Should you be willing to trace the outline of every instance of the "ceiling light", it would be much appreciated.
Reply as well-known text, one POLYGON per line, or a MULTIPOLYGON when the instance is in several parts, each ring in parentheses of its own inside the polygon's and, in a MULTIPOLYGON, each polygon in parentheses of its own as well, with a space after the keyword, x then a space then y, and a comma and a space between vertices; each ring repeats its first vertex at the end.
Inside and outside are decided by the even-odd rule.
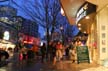
POLYGON ((78 22, 78 26, 81 26, 80 22, 79 24, 78 22))
POLYGON ((80 30, 81 30, 81 27, 77 28, 80 30))
POLYGON ((90 19, 90 17, 88 16, 86 16, 85 19, 90 19))
POLYGON ((85 30, 84 33, 87 33, 85 30))
POLYGON ((83 9, 86 10, 88 9, 88 4, 84 5, 83 9))

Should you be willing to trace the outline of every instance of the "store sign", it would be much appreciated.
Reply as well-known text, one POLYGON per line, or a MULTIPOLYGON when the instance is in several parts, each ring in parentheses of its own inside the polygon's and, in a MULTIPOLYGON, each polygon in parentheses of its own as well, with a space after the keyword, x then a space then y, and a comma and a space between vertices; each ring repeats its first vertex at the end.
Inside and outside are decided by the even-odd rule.
POLYGON ((28 36, 29 35, 24 35, 23 38, 23 42, 29 44, 33 44, 34 37, 28 36))
POLYGON ((22 42, 26 44, 30 44, 39 45, 40 43, 40 38, 36 38, 28 35, 24 35, 23 33, 22 37, 20 37, 22 42))
POLYGON ((78 14, 77 12, 76 23, 78 23, 78 21, 81 21, 79 20, 86 16, 86 10, 83 9, 85 8, 81 8, 81 10, 79 10, 78 14))
POLYGON ((96 12, 96 5, 92 4, 88 2, 85 2, 80 8, 77 13, 76 18, 76 24, 82 19, 86 16, 94 12, 96 12))

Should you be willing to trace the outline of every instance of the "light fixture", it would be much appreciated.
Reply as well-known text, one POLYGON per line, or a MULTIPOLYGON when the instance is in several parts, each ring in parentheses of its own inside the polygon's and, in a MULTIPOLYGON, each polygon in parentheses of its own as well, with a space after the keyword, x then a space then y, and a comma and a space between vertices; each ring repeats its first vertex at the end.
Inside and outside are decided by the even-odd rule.
POLYGON ((80 30, 81 30, 81 27, 77 28, 80 30))
POLYGON ((85 30, 84 33, 87 33, 85 30))
POLYGON ((78 22, 78 26, 81 26, 80 22, 79 24, 78 22))
POLYGON ((88 9, 88 4, 84 5, 83 9, 86 10, 88 9))
POLYGON ((63 27, 61 25, 60 30, 63 30, 63 27))
POLYGON ((61 13, 64 17, 65 16, 63 8, 61 8, 61 13))
POLYGON ((90 17, 88 16, 86 16, 85 19, 90 19, 90 17))

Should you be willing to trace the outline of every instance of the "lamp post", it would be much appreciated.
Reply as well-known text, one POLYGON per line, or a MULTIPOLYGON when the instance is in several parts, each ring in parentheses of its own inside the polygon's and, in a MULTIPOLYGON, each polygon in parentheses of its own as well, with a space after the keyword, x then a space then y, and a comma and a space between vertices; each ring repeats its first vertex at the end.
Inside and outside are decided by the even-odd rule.
POLYGON ((66 16, 65 15, 63 8, 61 8, 61 11, 60 11, 62 15, 62 16, 66 16))
POLYGON ((60 29, 62 36, 62 44, 64 44, 64 31, 63 33, 64 29, 62 25, 60 28, 60 29))

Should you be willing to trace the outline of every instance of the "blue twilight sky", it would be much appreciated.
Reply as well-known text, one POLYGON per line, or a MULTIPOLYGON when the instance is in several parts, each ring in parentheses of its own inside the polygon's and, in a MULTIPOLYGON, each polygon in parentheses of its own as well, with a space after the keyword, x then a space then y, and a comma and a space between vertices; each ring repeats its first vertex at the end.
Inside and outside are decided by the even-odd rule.
MULTIPOLYGON (((0 1, 0 5, 8 5, 13 7, 17 9, 17 15, 20 16, 21 16, 25 18, 36 22, 36 23, 40 25, 39 28, 39 32, 41 37, 44 37, 45 33, 46 30, 44 30, 46 29, 42 27, 46 27, 45 24, 46 24, 45 21, 45 7, 44 9, 45 5, 42 5, 45 3, 42 3, 46 0, 10 0, 3 2, 4 1, 2 0, 0 0, 1 1, 2 1, 1 3, 0 1)), ((77 27, 76 26, 76 25, 73 26, 68 24, 70 23, 67 21, 67 18, 61 15, 59 11, 56 18, 58 19, 56 19, 56 23, 59 24, 63 25, 64 29, 67 29, 69 25, 70 26, 72 27, 72 34, 73 36, 77 35, 77 34, 79 31, 77 27)), ((51 8, 54 3, 55 2, 59 0, 49 0, 49 6, 50 4, 49 8, 50 6, 51 8)), ((52 16, 50 16, 51 12, 50 9, 48 15, 49 13, 49 20, 51 21, 52 20, 52 16)), ((58 27, 55 28, 58 29, 59 29, 59 25, 58 27)), ((57 3, 58 7, 61 7, 58 5, 57 3)))

